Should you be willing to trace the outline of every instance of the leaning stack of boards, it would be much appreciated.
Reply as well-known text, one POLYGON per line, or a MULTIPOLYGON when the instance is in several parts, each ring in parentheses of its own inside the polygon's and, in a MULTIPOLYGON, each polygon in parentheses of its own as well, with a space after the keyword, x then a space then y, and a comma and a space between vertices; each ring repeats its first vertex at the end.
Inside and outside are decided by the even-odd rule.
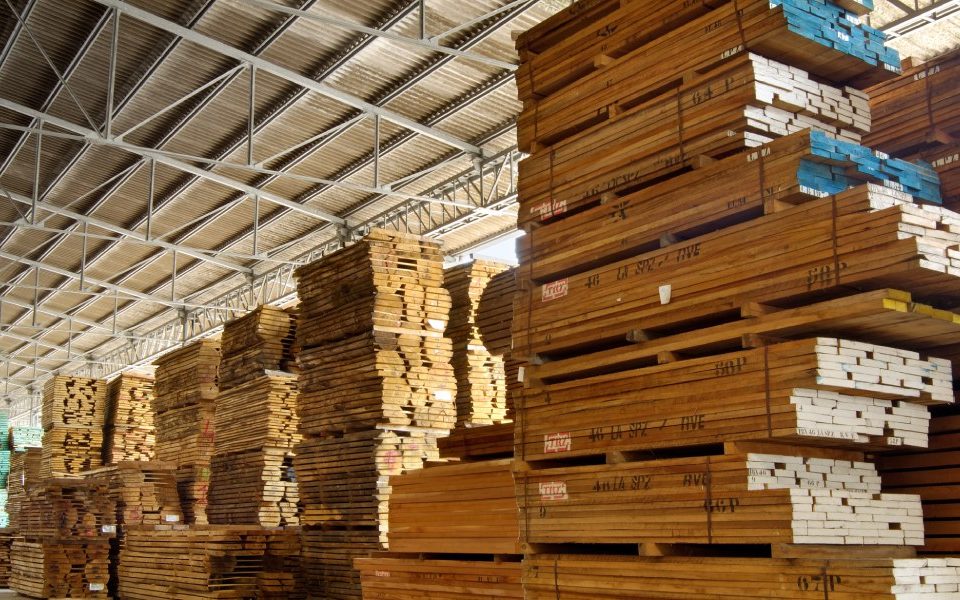
POLYGON ((283 310, 265 306, 226 325, 221 339, 223 354, 220 370, 220 391, 215 418, 215 438, 207 514, 209 523, 257 525, 271 527, 299 525, 297 484, 293 474, 293 448, 300 440, 297 415, 297 375, 276 369, 293 364, 292 348, 295 325, 292 315, 283 310))
POLYGON ((425 460, 438 459, 437 438, 448 434, 456 422, 456 385, 451 364, 452 344, 444 335, 450 308, 450 297, 443 285, 442 255, 438 244, 413 236, 376 230, 355 244, 301 268, 296 273, 301 304, 297 333, 300 349, 300 428, 304 439, 296 448, 295 464, 302 505, 303 551, 308 587, 316 599, 361 598, 360 579, 352 564, 353 558, 378 550, 387 543, 389 478, 421 467, 425 460))
POLYGON ((182 523, 183 519, 177 488, 175 464, 155 461, 121 461, 112 465, 84 473, 84 478, 102 486, 115 507, 116 536, 110 540, 110 555, 109 559, 110 577, 108 590, 111 597, 118 597, 118 575, 119 555, 124 545, 126 532, 129 527, 145 525, 176 524, 182 523))
POLYGON ((531 155, 520 164, 520 262, 512 348, 526 362, 523 397, 517 409, 515 478, 524 556, 523 577, 526 598, 802 597, 947 598, 957 594, 960 564, 956 559, 915 559, 925 537, 919 495, 888 490, 870 456, 906 446, 922 448, 929 444, 930 408, 954 403, 952 358, 960 358, 960 319, 947 309, 960 301, 960 216, 942 208, 938 176, 930 166, 879 153, 858 144, 871 130, 871 107, 863 87, 897 76, 899 60, 880 32, 860 23, 870 2, 803 0, 715 2, 601 0, 576 4, 518 38, 521 61, 517 81, 524 107, 519 122, 519 147, 531 155))
POLYGON ((299 572, 300 543, 297 528, 271 529, 254 526, 194 525, 162 525, 158 526, 135 526, 128 529, 119 564, 119 596, 125 600, 208 599, 226 600, 231 599, 295 600, 304 597, 299 572))
POLYGON ((7 490, 8 495, 7 510, 9 517, 9 525, 16 530, 19 526, 19 520, 22 504, 32 486, 40 482, 40 474, 42 455, 42 449, 38 447, 27 447, 20 451, 13 452, 11 458, 11 467, 7 482, 7 490))
POLYGON ((45 385, 41 408, 41 424, 44 430, 41 477, 72 475, 101 466, 107 390, 107 382, 103 380, 58 375, 50 378, 45 385))
POLYGON ((220 360, 220 341, 203 339, 168 354, 156 360, 153 407, 156 432, 156 460, 175 463, 181 504, 186 523, 207 523, 206 511, 210 477, 210 463, 214 448, 214 418, 218 387, 217 373, 220 360))
POLYGON ((116 506, 103 483, 76 478, 64 479, 52 478, 33 486, 22 506, 18 537, 12 544, 12 569, 10 588, 23 595, 34 598, 92 597, 107 598, 108 592, 110 539, 116 535, 116 506))
POLYGON ((453 357, 452 362, 457 385, 457 427, 468 427, 490 425, 504 422, 508 417, 504 356, 492 354, 483 344, 477 323, 477 317, 480 300, 485 289, 494 276, 508 269, 506 264, 487 260, 475 260, 447 269, 444 273, 444 285, 451 297, 450 315, 446 333, 453 343, 453 357))
MULTIPOLYGON (((427 597, 448 600, 467 598, 509 598, 522 599, 519 524, 512 472, 513 459, 505 459, 429 465, 425 469, 392 478, 390 547, 391 553, 356 559, 355 564, 360 572, 364 599, 387 598, 409 600, 427 597)), ((481 432, 487 427, 469 428, 468 432, 481 432)))
POLYGON ((222 357, 219 369, 220 390, 224 390, 260 377, 267 371, 295 372, 297 353, 295 345, 296 341, 296 312, 292 309, 283 309, 267 305, 261 305, 250 313, 226 324, 221 338, 222 350, 222 357))
POLYGON ((129 373, 122 373, 109 384, 108 389, 104 430, 104 439, 103 462, 108 465, 124 461, 148 461, 154 459, 155 433, 153 414, 153 378, 129 373))

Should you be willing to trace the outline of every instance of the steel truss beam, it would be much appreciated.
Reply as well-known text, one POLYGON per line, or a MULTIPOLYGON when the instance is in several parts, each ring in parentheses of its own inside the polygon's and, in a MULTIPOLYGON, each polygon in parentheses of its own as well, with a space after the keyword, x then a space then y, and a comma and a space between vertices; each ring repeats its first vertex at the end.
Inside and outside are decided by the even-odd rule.
POLYGON ((377 115, 396 124, 447 144, 455 148, 478 155, 483 154, 481 149, 441 130, 427 126, 393 111, 367 102, 350 94, 304 76, 296 72, 233 47, 215 39, 179 25, 145 10, 140 9, 120 0, 93 0, 98 3, 111 8, 118 9, 124 14, 155 27, 181 37, 189 41, 239 61, 252 65, 257 69, 271 74, 335 100, 373 115, 377 115))
POLYGON ((899 8, 907 13, 904 17, 883 25, 878 28, 885 32, 891 40, 920 30, 954 15, 960 14, 960 0, 938 0, 923 8, 910 9, 897 3, 899 8))

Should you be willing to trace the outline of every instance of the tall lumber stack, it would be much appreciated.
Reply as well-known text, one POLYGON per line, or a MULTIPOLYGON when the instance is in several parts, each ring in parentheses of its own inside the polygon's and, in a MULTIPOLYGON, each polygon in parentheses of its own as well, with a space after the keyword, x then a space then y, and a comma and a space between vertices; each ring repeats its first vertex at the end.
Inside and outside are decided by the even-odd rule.
MULTIPOLYGON (((898 158, 928 161, 940 176, 944 205, 955 210, 960 209, 960 91, 957 84, 960 73, 960 51, 953 51, 904 70, 902 76, 869 88, 871 107, 875 117, 873 129, 867 140, 878 149, 898 158)), ((931 425, 931 442, 927 450, 901 453, 883 458, 880 463, 884 478, 891 490, 920 494, 923 502, 927 538, 923 552, 939 554, 960 553, 960 480, 955 473, 960 464, 955 455, 960 448, 957 439, 960 428, 960 410, 951 406, 935 409, 931 425)))
POLYGON ((208 515, 210 523, 258 525, 270 527, 299 525, 297 483, 293 475, 293 448, 300 440, 297 416, 298 389, 296 375, 276 369, 293 365, 292 347, 295 330, 294 317, 288 311, 264 306, 241 318, 226 324, 222 338, 223 356, 220 368, 220 392, 215 420, 216 437, 212 462, 208 515))
POLYGON ((486 287, 495 276, 508 268, 506 264, 485 260, 475 260, 468 263, 447 269, 444 274, 444 285, 451 297, 450 318, 446 333, 453 343, 453 357, 452 362, 457 385, 457 426, 476 426, 496 424, 507 420, 508 406, 504 358, 487 350, 481 338, 477 321, 480 301, 486 287))
POLYGON ((41 408, 41 424, 44 430, 41 469, 41 477, 73 475, 102 465, 103 430, 105 419, 107 382, 102 380, 58 375, 49 379, 45 385, 41 408))
POLYGON ((186 523, 207 523, 206 511, 210 478, 210 462, 213 454, 215 437, 214 418, 218 393, 218 371, 220 360, 220 341, 205 339, 193 343, 161 357, 156 363, 153 406, 156 432, 156 460, 174 463, 183 515, 186 523))
POLYGON ((9 527, 8 501, 8 481, 11 468, 11 458, 10 435, 7 435, 9 422, 7 412, 0 410, 0 530, 9 527))
POLYGON ((298 569, 300 543, 297 528, 273 529, 251 526, 197 525, 132 526, 128 531, 125 546, 121 553, 119 567, 120 597, 131 600, 192 599, 240 599, 257 598, 267 600, 277 600, 302 598, 298 569))
POLYGON ((75 478, 54 478, 32 487, 22 506, 19 527, 19 535, 12 545, 12 570, 10 587, 22 595, 37 598, 56 598, 71 597, 108 598, 110 539, 116 535, 116 503, 108 497, 106 484, 75 478))
POLYGON ((40 475, 42 452, 41 447, 29 447, 20 452, 13 452, 11 458, 11 467, 7 486, 8 498, 7 508, 10 526, 15 529, 19 527, 21 508, 23 502, 32 486, 40 482, 40 475))
POLYGON ((300 429, 305 440, 296 447, 295 465, 304 509, 302 516, 305 571, 313 598, 360 598, 359 577, 352 564, 353 558, 375 551, 387 542, 389 478, 421 467, 425 460, 438 458, 437 437, 447 435, 456 422, 455 383, 451 364, 452 344, 444 335, 452 301, 443 286, 442 256, 438 244, 415 237, 375 230, 359 242, 296 271, 301 302, 297 334, 300 347, 300 429))
POLYGON ((104 464, 112 464, 124 461, 148 461, 154 458, 155 434, 153 411, 153 378, 127 373, 122 373, 111 382, 108 389, 104 430, 104 447, 103 458, 104 464))
POLYGON ((119 582, 118 568, 120 552, 124 546, 127 528, 144 525, 176 524, 184 521, 177 491, 177 484, 174 464, 154 461, 120 461, 115 464, 85 473, 84 477, 88 480, 102 486, 106 495, 115 505, 116 536, 110 540, 109 568, 110 578, 108 588, 111 597, 117 597, 119 582))
POLYGON ((511 349, 528 363, 517 413, 515 474, 527 598, 624 598, 755 597, 801 598, 813 593, 898 598, 942 597, 957 590, 960 560, 912 558, 924 541, 920 496, 888 490, 870 456, 893 449, 928 446, 931 407, 952 405, 960 322, 945 308, 958 305, 960 216, 942 208, 938 174, 927 165, 872 151, 857 143, 871 132, 871 107, 863 87, 896 77, 900 58, 883 44, 883 34, 859 23, 870 3, 806 0, 714 2, 597 0, 574 5, 519 37, 520 149, 531 153, 520 165, 520 260, 511 349), (595 556, 570 554, 572 543, 595 556))

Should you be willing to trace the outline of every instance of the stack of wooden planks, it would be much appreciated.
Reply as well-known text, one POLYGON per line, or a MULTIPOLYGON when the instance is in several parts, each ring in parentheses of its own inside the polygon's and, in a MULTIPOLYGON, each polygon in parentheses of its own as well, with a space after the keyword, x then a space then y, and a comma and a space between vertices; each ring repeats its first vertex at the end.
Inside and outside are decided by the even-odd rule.
POLYGON ((33 486, 40 482, 40 475, 42 452, 40 447, 31 447, 23 451, 13 452, 11 456, 11 465, 7 488, 8 495, 7 504, 7 510, 10 526, 15 529, 19 527, 21 506, 29 491, 33 486))
MULTIPOLYGON (((853 597, 946 598, 960 590, 960 561, 909 561, 925 543, 920 486, 948 494, 956 479, 944 472, 887 481, 874 462, 875 454, 943 444, 930 411, 956 411, 952 362, 960 357, 960 321, 950 308, 960 305, 960 215, 944 208, 939 176, 952 159, 926 165, 931 148, 894 135, 908 153, 895 156, 868 148, 874 119, 884 119, 863 86, 917 86, 897 75, 900 60, 879 32, 860 22, 871 3, 795 0, 717 2, 588 0, 574 5, 520 36, 517 81, 523 108, 518 127, 519 146, 531 154, 520 165, 520 239, 511 349, 524 365, 524 390, 517 408, 515 474, 527 598, 853 597)), ((461 439, 450 447, 466 456, 496 447, 493 436, 476 447, 461 439)))
POLYGON ((220 341, 205 339, 193 343, 159 358, 156 363, 153 405, 156 431, 156 460, 174 463, 177 468, 176 474, 183 515, 186 523, 207 523, 206 511, 210 478, 210 463, 214 449, 214 419, 218 390, 217 375, 220 359, 220 341))
POLYGON ((960 74, 960 51, 955 50, 904 70, 900 77, 877 84, 867 90, 874 119, 874 126, 864 142, 872 147, 897 156, 907 156, 946 144, 955 144, 960 131, 960 92, 956 83, 960 74))
POLYGON ((105 542, 116 535, 117 516, 116 503, 108 494, 107 483, 77 478, 56 478, 44 480, 31 488, 22 504, 18 525, 19 533, 26 538, 48 541, 69 541, 78 539, 105 542))
POLYGON ((888 454, 879 458, 878 466, 882 475, 885 489, 899 493, 918 494, 922 500, 926 540, 922 551, 929 554, 960 554, 960 410, 955 406, 935 408, 930 430, 930 444, 927 450, 888 454))
POLYGON ((153 378, 127 373, 122 373, 111 382, 108 389, 104 430, 104 447, 103 458, 104 464, 111 464, 123 461, 148 461, 154 458, 155 434, 153 412, 153 378))
POLYGON ((44 430, 41 469, 41 476, 46 477, 78 474, 83 471, 98 467, 102 464, 103 431, 105 416, 107 381, 58 375, 49 379, 45 385, 41 409, 41 424, 44 430))
POLYGON ((120 597, 132 600, 156 600, 174 598, 194 599, 303 598, 302 582, 297 572, 300 545, 298 529, 269 529, 253 526, 211 526, 182 526, 132 527, 127 531, 125 546, 121 552, 119 565, 120 597))
POLYGON ((14 452, 22 452, 29 448, 34 447, 38 448, 42 446, 42 441, 43 429, 39 427, 14 426, 9 428, 9 435, 10 449, 14 452))
POLYGON ((12 569, 9 588, 22 595, 34 598, 109 598, 108 589, 109 570, 108 565, 109 544, 95 541, 48 542, 17 539, 12 543, 12 569))
POLYGON ((352 559, 387 543, 389 477, 420 468, 425 460, 438 458, 436 438, 447 434, 456 422, 456 383, 451 363, 452 343, 445 335, 452 300, 443 286, 442 254, 437 243, 413 236, 375 230, 355 244, 297 270, 298 292, 301 301, 297 335, 300 347, 299 414, 304 441, 297 446, 295 462, 303 510, 305 568, 311 589, 327 599, 360 598, 359 574, 352 569, 352 559))
POLYGON ((524 362, 513 352, 512 331, 514 303, 517 291, 516 267, 495 275, 487 285, 481 297, 477 310, 477 324, 482 341, 491 354, 503 357, 507 392, 507 403, 508 417, 512 418, 514 408, 518 402, 523 388, 521 378, 524 362))
POLYGON ((223 391, 264 375, 269 371, 296 372, 296 315, 293 310, 261 305, 248 314, 226 324, 221 338, 223 355, 219 368, 219 389, 223 391))
POLYGON ((531 600, 553 600, 557 598, 580 600, 611 599, 652 600, 688 598, 742 599, 748 597, 788 599, 821 598, 869 598, 873 600, 944 600, 955 597, 960 579, 960 560, 952 558, 854 558, 846 554, 819 558, 761 558, 664 556, 660 557, 625 557, 543 554, 525 560, 523 568, 524 598, 531 600))
POLYGON ((475 560, 463 557, 452 559, 400 558, 386 556, 382 557, 359 558, 354 562, 360 572, 364 600, 419 600, 423 598, 442 600, 488 599, 492 598, 522 600, 524 596, 521 580, 521 563, 515 560, 475 560))
POLYGON ((9 528, 2 528, 0 531, 0 589, 9 587, 9 583, 11 572, 11 547, 15 538, 16 530, 9 528))
POLYGON ((487 351, 481 338, 477 321, 480 300, 487 285, 495 276, 508 268, 506 264, 485 260, 475 260, 470 262, 447 269, 444 274, 444 285, 451 297, 450 319, 445 333, 453 343, 452 363, 457 384, 456 404, 457 408, 457 426, 479 426, 499 423, 507 420, 507 399, 504 357, 487 351))

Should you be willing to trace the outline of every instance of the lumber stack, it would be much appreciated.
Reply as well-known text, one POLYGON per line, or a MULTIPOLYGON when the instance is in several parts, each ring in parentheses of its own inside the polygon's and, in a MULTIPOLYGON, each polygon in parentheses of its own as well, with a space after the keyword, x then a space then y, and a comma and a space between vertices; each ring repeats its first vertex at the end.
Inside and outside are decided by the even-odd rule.
POLYGON ((41 409, 41 424, 44 430, 41 469, 41 477, 73 475, 102 465, 103 433, 107 387, 107 381, 58 375, 49 379, 45 385, 41 409))
POLYGON ((269 529, 253 526, 175 526, 133 527, 128 530, 119 565, 120 597, 133 600, 158 600, 163 598, 224 599, 268 598, 274 599, 302 597, 302 588, 296 568, 300 547, 297 529, 269 529))
POLYGON ((494 277, 508 268, 505 264, 484 260, 474 261, 447 269, 444 274, 444 286, 450 294, 452 302, 446 336, 451 339, 453 346, 452 363, 457 384, 456 404, 457 408, 457 426, 472 426, 489 425, 502 422, 507 419, 508 407, 504 358, 487 350, 480 336, 478 323, 479 303, 485 288, 494 277))
POLYGON ((104 433, 104 464, 111 464, 123 461, 151 461, 154 456, 155 434, 153 412, 153 378, 126 373, 122 373, 111 382, 108 389, 104 433))
POLYGON ((261 305, 246 315, 225 324, 221 339, 223 356, 219 368, 219 389, 223 391, 263 376, 269 371, 296 372, 296 315, 293 310, 261 305))
POLYGON ((15 530, 8 528, 2 528, 0 531, 0 588, 8 588, 11 572, 11 547, 15 537, 15 530))
POLYGON ((11 465, 7 488, 8 496, 7 509, 10 524, 14 529, 19 528, 21 507, 23 502, 32 486, 40 482, 40 474, 42 455, 42 448, 27 448, 21 452, 13 452, 11 456, 11 465))
POLYGON ((896 78, 876 84, 867 90, 874 119, 873 129, 865 141, 870 146, 896 156, 908 156, 947 144, 955 144, 960 130, 960 95, 956 83, 960 73, 960 51, 953 51, 940 56, 904 69, 902 75, 896 78))
POLYGON ((389 477, 420 468, 425 460, 438 459, 436 439, 449 433, 457 419, 451 339, 444 337, 452 300, 443 286, 442 256, 438 244, 413 236, 375 230, 359 242, 296 271, 301 302, 297 334, 300 347, 300 429, 305 440, 297 446, 295 462, 303 510, 305 568, 311 589, 324 598, 360 598, 359 575, 352 567, 352 559, 387 544, 389 477))
POLYGON ((54 542, 17 539, 12 543, 12 570, 10 580, 10 588, 20 594, 33 598, 109 598, 107 587, 109 577, 108 564, 109 545, 102 542, 54 542))
POLYGON ((210 462, 213 454, 215 437, 214 420, 218 390, 217 375, 220 358, 220 343, 216 340, 205 339, 193 343, 161 357, 156 362, 153 405, 156 434, 156 460, 175 463, 180 501, 185 523, 207 523, 206 511, 210 478, 210 462))
POLYGON ((520 36, 517 82, 523 107, 518 126, 519 147, 531 154, 520 165, 520 242, 511 349, 525 364, 524 389, 516 410, 516 483, 523 548, 525 597, 539 598, 835 597, 938 598, 954 592, 957 563, 895 562, 915 555, 925 542, 920 492, 885 486, 873 456, 930 444, 931 410, 949 410, 955 400, 951 361, 960 357, 960 322, 950 308, 958 305, 958 214, 945 208, 937 169, 909 155, 892 156, 866 146, 877 111, 862 88, 896 78, 900 60, 879 32, 860 22, 870 4, 821 0, 674 2, 596 0, 577 4, 520 36), (568 555, 571 543, 597 557, 568 555), (936 399, 918 388, 935 385, 936 399))
POLYGON ((878 465, 886 488, 897 493, 918 494, 922 500, 926 534, 926 541, 922 550, 928 554, 960 554, 960 452, 960 413, 955 406, 935 408, 930 430, 930 443, 928 449, 888 454, 880 457, 878 465))
POLYGON ((9 437, 10 449, 14 452, 22 452, 31 447, 40 448, 42 444, 43 429, 40 427, 32 427, 16 426, 9 429, 9 437))
POLYGON ((524 596, 521 580, 521 565, 519 561, 504 560, 500 561, 472 560, 468 558, 446 559, 402 558, 394 557, 358 558, 355 563, 360 572, 364 600, 417 600, 423 598, 439 600, 452 600, 497 598, 522 600, 524 596))
POLYGON ((0 411, 0 530, 9 527, 8 501, 8 481, 11 468, 11 452, 9 444, 9 436, 2 434, 8 430, 8 416, 6 411, 0 411))
POLYGON ((103 482, 72 478, 52 478, 33 486, 22 503, 18 526, 19 533, 27 539, 61 542, 68 542, 78 540, 105 542, 116 535, 117 516, 116 503, 108 494, 108 486, 103 482))
POLYGON ((680 556, 646 557, 623 557, 543 554, 524 561, 523 572, 525 597, 529 600, 624 598, 652 600, 656 599, 700 597, 737 599, 751 597, 787 599, 818 598, 869 598, 878 600, 945 599, 955 596, 960 577, 960 561, 952 558, 851 558, 848 551, 846 556, 791 558, 684 557, 680 556))
POLYGON ((507 392, 508 415, 512 416, 514 408, 522 391, 521 376, 523 361, 516 358, 512 350, 512 339, 511 335, 513 319, 514 301, 517 291, 516 272, 515 267, 495 275, 486 286, 477 307, 477 327, 484 345, 491 354, 503 357, 507 392))

